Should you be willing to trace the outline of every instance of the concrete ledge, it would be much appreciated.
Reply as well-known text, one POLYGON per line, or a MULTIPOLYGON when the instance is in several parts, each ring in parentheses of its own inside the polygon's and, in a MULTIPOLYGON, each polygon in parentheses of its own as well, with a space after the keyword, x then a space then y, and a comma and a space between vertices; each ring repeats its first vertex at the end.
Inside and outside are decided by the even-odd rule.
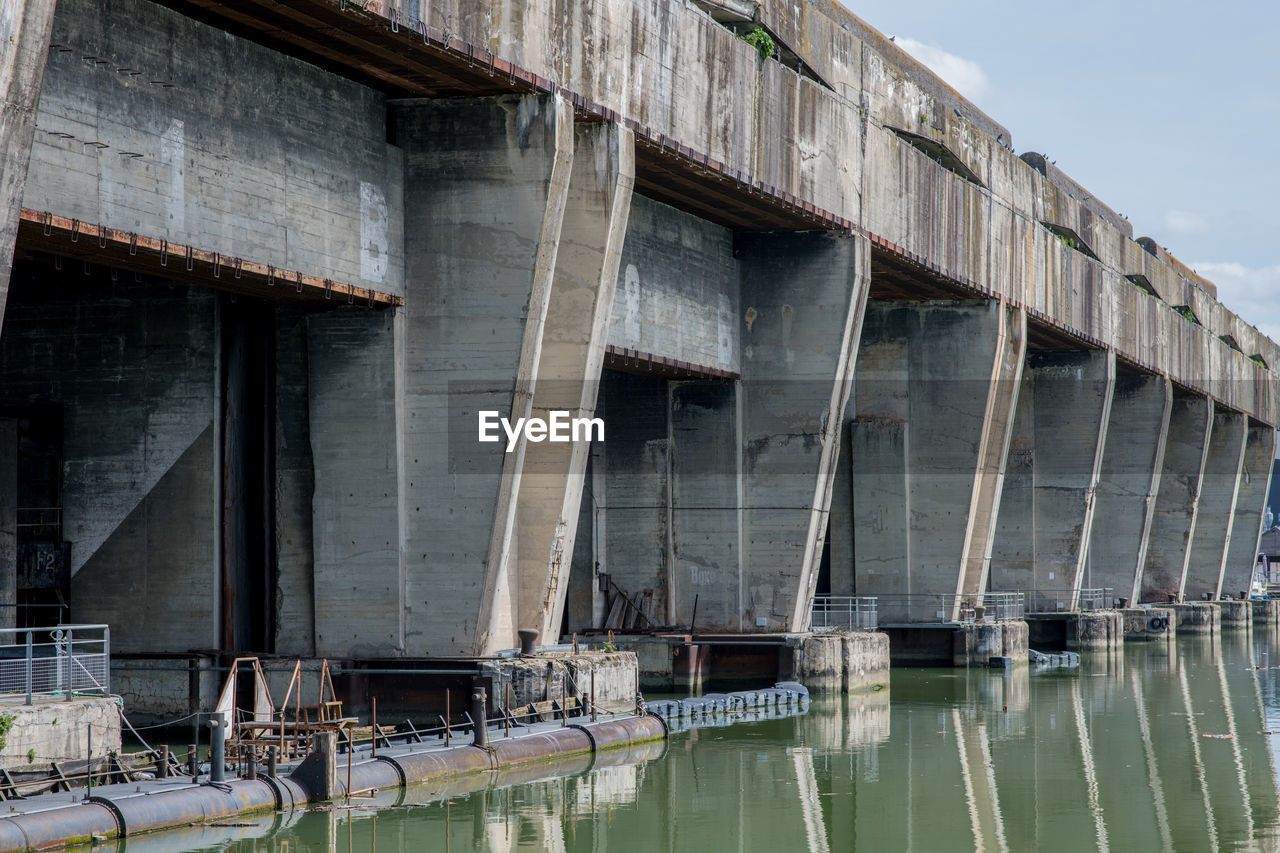
POLYGON ((1178 618, 1172 609, 1165 607, 1153 608, 1128 608, 1118 611, 1123 621, 1123 636, 1125 641, 1153 641, 1170 642, 1174 637, 1178 618))
POLYGON ((1198 635, 1215 633, 1220 631, 1221 612, 1219 608, 1210 603, 1185 603, 1168 606, 1177 615, 1176 632, 1180 634, 1198 635))
POLYGON ((31 706, 23 705, 21 700, 0 704, 0 715, 15 717, 4 748, 0 753, 0 768, 13 771, 31 768, 47 772, 50 762, 84 761, 88 726, 93 726, 93 759, 102 759, 121 748, 119 707, 114 699, 102 697, 79 697, 70 703, 59 697, 37 698, 31 706))
POLYGON ((1219 609, 1220 626, 1221 630, 1247 630, 1251 628, 1253 620, 1251 603, 1247 600, 1220 600, 1212 603, 1219 609))
POLYGON ((1066 623, 1065 647, 1069 650, 1108 651, 1121 648, 1124 638, 1124 623, 1121 613, 1113 610, 1069 613, 1066 623))

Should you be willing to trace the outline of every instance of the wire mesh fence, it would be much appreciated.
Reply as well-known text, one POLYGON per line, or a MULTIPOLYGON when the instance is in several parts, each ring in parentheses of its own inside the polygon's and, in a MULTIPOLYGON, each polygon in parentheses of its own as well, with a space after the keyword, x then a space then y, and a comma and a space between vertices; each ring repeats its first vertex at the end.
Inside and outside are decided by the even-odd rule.
POLYGON ((54 627, 12 629, 0 629, 0 699, 24 698, 28 703, 35 697, 61 695, 70 700, 75 693, 105 694, 110 692, 110 638, 108 625, 63 625, 54 627))

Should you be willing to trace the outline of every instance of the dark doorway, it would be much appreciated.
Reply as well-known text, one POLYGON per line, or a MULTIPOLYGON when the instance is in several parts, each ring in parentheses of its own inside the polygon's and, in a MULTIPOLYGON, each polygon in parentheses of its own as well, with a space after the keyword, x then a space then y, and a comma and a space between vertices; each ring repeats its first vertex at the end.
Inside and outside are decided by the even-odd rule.
POLYGON ((220 295, 218 313, 220 363, 219 377, 222 534, 221 539, 223 650, 239 653, 269 653, 274 651, 273 599, 276 587, 274 543, 274 306, 248 298, 220 295))

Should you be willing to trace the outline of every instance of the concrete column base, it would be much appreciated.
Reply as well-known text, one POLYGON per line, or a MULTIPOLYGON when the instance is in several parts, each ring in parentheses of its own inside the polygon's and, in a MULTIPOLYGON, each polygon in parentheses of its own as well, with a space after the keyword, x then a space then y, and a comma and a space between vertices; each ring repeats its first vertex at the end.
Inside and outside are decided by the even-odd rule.
POLYGON ((1083 612, 1070 614, 1067 619, 1065 648, 1069 650, 1108 651, 1119 649, 1122 645, 1124 637, 1124 621, 1120 612, 1112 610, 1083 612))
POLYGON ((1251 628, 1253 619, 1251 605, 1248 600, 1220 600, 1212 603, 1220 610, 1220 624, 1221 630, 1247 630, 1251 628))
POLYGON ((1011 657, 1016 664, 1026 664, 1028 659, 1029 641, 1029 632, 1027 623, 1023 621, 1005 621, 961 625, 952 633, 952 661, 954 666, 989 666, 992 657, 1011 657))
POLYGON ((1173 610, 1177 617, 1176 630, 1178 634, 1200 635, 1220 632, 1221 609, 1210 603, 1185 603, 1169 605, 1169 609, 1173 610))
POLYGON ((1123 619, 1124 641, 1158 641, 1167 642, 1174 639, 1177 621, 1176 615, 1172 609, 1165 607, 1160 608, 1128 608, 1118 611, 1123 619))
POLYGON ((1273 627, 1280 625, 1280 600, 1264 599, 1251 600, 1252 618, 1254 625, 1273 627))
POLYGON ((889 635, 876 632, 852 632, 845 634, 810 634, 789 638, 787 645, 792 654, 792 670, 793 678, 814 692, 856 692, 886 685, 889 680, 889 635))

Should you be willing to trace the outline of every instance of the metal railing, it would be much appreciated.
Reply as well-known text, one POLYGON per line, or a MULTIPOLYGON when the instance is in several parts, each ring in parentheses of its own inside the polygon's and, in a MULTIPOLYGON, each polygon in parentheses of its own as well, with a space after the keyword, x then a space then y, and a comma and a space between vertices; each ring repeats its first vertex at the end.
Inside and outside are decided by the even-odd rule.
POLYGON ((1022 619, 1026 613, 1024 593, 1019 592, 989 592, 975 594, 881 593, 876 596, 880 624, 899 623, 953 623, 970 624, 980 622, 996 622, 1022 619))
POLYGON ((110 638, 108 625, 63 625, 58 627, 0 629, 0 698, 23 696, 29 705, 36 696, 63 695, 69 702, 75 693, 106 694, 110 692, 110 638))
POLYGON ((1113 588, 1082 588, 1077 592, 1070 590, 1033 590, 1027 593, 1029 612, 1038 613, 1093 611, 1111 609, 1113 605, 1113 588))
POLYGON ((815 631, 828 630, 856 630, 875 631, 878 625, 877 601, 876 597, 840 596, 820 594, 815 595, 811 607, 811 617, 810 628, 815 631))

